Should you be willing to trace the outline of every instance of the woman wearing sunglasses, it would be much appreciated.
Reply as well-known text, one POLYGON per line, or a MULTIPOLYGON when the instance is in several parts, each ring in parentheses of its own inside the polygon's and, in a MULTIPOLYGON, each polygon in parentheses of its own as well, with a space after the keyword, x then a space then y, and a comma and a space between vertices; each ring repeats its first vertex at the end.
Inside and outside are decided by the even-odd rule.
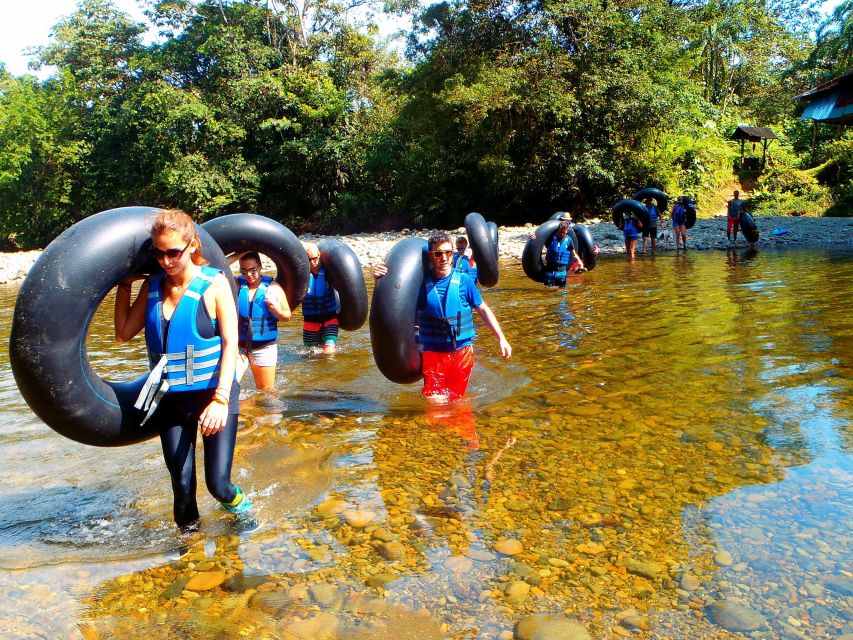
POLYGON ((134 302, 130 302, 132 276, 118 284, 114 315, 116 338, 122 342, 129 341, 144 328, 152 370, 135 406, 147 413, 142 423, 152 420, 157 426, 167 467, 170 472, 174 497, 174 519, 180 528, 191 529, 197 526, 199 515, 196 499, 195 446, 197 429, 201 430, 204 453, 205 476, 207 488, 226 510, 236 514, 248 514, 252 508, 250 500, 230 479, 237 427, 239 404, 239 385, 235 380, 237 353, 237 314, 229 282, 220 271, 208 266, 192 218, 180 211, 162 209, 154 219, 151 229, 152 253, 162 269, 145 279, 134 302))
POLYGON ((287 321, 292 314, 284 290, 271 276, 262 276, 260 255, 255 252, 248 252, 239 259, 241 277, 236 278, 239 287, 238 296, 239 336, 240 356, 242 363, 251 367, 257 390, 274 388, 277 357, 278 320, 287 321))

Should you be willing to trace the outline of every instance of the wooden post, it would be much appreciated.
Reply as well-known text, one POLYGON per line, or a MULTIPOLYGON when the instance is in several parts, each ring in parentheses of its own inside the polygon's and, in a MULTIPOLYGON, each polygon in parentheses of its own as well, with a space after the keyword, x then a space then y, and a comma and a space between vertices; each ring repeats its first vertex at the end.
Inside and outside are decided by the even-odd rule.
POLYGON ((814 156, 816 143, 816 139, 817 121, 813 119, 812 120, 813 125, 812 130, 812 136, 811 153, 812 157, 814 156))

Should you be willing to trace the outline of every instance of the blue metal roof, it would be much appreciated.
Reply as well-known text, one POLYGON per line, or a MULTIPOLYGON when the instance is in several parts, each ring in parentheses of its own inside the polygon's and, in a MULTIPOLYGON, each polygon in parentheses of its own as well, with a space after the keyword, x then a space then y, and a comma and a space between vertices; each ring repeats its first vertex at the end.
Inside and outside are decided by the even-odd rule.
POLYGON ((849 119, 853 114, 853 102, 840 100, 842 93, 841 91, 836 91, 823 96, 817 97, 813 99, 807 104, 803 113, 800 117, 802 119, 811 119, 821 121, 839 121, 843 119, 849 119))

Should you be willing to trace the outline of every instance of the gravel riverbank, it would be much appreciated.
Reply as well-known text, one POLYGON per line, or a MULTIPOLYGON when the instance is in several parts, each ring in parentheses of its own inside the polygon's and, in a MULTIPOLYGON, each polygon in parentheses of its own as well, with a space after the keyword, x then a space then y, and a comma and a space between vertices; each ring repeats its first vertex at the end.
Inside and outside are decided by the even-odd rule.
MULTIPOLYGON (((761 235, 757 248, 814 247, 841 245, 853 245, 853 217, 837 218, 824 218, 762 217, 755 219, 761 235)), ((405 230, 392 232, 362 233, 336 237, 351 247, 365 266, 378 262, 384 258, 396 242, 405 237, 416 236, 426 238, 431 230, 405 230)), ((688 250, 724 250, 728 247, 725 235, 725 218, 699 219, 695 226, 688 231, 688 250)), ((39 255, 40 251, 0 253, 0 284, 22 280, 39 255)), ((603 255, 624 253, 623 235, 609 220, 597 221, 593 220, 586 223, 603 255)), ((501 258, 520 259, 528 235, 537 225, 530 224, 523 226, 501 227, 499 233, 501 258)), ((658 240, 658 251, 675 251, 674 240, 658 240)), ((325 237, 307 234, 299 239, 317 241, 325 237)), ((738 246, 746 246, 745 240, 739 235, 738 246)), ((660 227, 659 232, 672 230, 668 227, 660 227)), ((464 230, 449 230, 452 235, 464 230)), ((642 246, 639 242, 638 253, 642 246)))

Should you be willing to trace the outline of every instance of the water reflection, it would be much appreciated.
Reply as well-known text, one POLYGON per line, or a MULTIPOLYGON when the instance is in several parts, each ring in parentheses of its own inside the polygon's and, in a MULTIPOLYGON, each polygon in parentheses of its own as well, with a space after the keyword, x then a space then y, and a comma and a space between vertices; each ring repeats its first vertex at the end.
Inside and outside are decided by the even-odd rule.
MULTIPOLYGON (((0 566, 35 568, 0 575, 0 621, 22 637, 34 628, 51 637, 240 637, 283 637, 316 631, 331 638, 422 637, 496 638, 533 612, 579 619, 596 639, 638 633, 657 638, 739 638, 738 625, 755 625, 756 638, 832 638, 853 631, 849 617, 851 476, 853 348, 853 262, 850 254, 738 251, 602 262, 595 271, 571 280, 565 291, 545 290, 508 267, 499 286, 485 294, 516 351, 507 365, 490 339, 479 343, 469 405, 426 408, 417 385, 399 386, 383 380, 370 359, 367 330, 342 335, 340 351, 331 359, 304 351, 296 325, 285 327, 276 393, 245 396, 234 471, 259 507, 261 527, 242 532, 211 502, 204 505, 204 527, 195 541, 178 538, 169 525, 167 485, 156 442, 111 451, 85 447, 55 436, 26 411, 11 381, 6 353, 0 354, 0 396, 4 401, 4 429, 0 437, 10 499, 0 504, 0 566), (210 589, 186 589, 190 579, 210 572, 225 576, 210 589), (48 618, 59 610, 78 621, 65 625, 48 618)), ((119 376, 127 356, 107 341, 110 319, 107 315, 93 324, 92 357, 98 371, 119 376)), ((7 335, 14 289, 0 291, 2 331, 7 335)))

